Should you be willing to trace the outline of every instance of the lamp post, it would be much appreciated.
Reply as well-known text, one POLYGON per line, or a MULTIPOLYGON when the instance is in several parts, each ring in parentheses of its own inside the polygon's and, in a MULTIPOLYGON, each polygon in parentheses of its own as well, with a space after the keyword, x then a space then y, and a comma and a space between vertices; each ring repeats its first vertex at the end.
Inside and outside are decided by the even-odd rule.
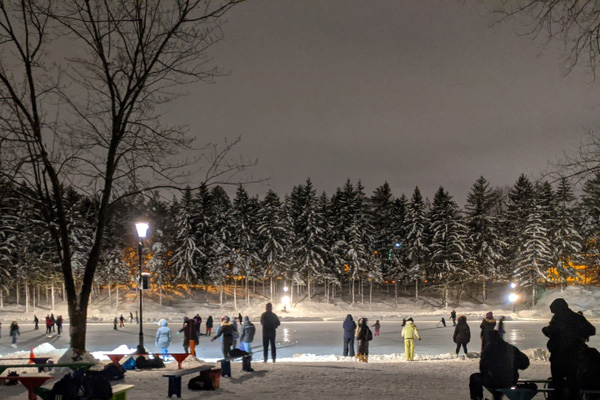
POLYGON ((519 296, 519 295, 515 293, 510 293, 508 297, 509 301, 513 304, 513 313, 517 312, 516 311, 516 301, 518 300, 519 296))
POLYGON ((149 226, 149 224, 145 222, 139 222, 135 224, 139 240, 138 244, 139 262, 140 269, 139 274, 139 279, 138 286, 140 299, 139 308, 140 325, 139 330, 139 341, 137 351, 138 354, 145 354, 146 352, 144 347, 143 328, 143 299, 142 276, 143 262, 142 258, 143 246, 143 241, 146 237, 149 226))

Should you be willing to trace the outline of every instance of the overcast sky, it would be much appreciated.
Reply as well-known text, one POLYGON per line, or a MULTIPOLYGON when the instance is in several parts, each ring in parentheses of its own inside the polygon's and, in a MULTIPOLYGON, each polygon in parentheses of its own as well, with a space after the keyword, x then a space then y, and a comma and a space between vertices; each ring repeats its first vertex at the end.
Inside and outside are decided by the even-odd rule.
POLYGON ((517 20, 489 27, 500 16, 492 14, 485 5, 454 1, 396 0, 250 0, 234 8, 226 17, 225 39, 210 51, 216 65, 231 73, 214 84, 192 86, 189 95, 173 104, 170 118, 189 125, 202 142, 243 136, 238 151, 245 157, 260 160, 251 173, 256 177, 270 177, 267 183, 248 187, 249 193, 263 195, 270 188, 282 195, 310 177, 318 190, 331 194, 349 178, 354 182, 361 179, 369 194, 387 180, 396 196, 405 193, 409 198, 417 184, 424 195, 431 198, 441 184, 462 205, 472 184, 482 174, 495 186, 512 185, 522 172, 535 177, 565 150, 576 147, 590 130, 599 126, 600 89, 583 67, 564 77, 564 54, 558 41, 542 49, 539 42, 519 34, 526 31, 517 20))

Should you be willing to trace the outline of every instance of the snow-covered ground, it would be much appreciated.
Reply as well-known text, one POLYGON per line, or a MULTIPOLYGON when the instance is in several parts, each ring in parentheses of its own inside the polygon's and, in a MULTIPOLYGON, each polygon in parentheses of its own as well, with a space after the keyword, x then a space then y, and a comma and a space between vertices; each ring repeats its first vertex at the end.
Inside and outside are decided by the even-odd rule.
MULTIPOLYGON (((283 395, 291 399, 317 398, 322 399, 338 399, 359 394, 387 399, 409 396, 418 399, 468 399, 467 377, 478 370, 479 324, 484 313, 491 310, 494 314, 507 316, 505 339, 525 351, 533 361, 532 366, 522 376, 542 378, 550 375, 545 346, 546 340, 540 332, 551 316, 547 307, 556 297, 564 297, 575 311, 581 310, 597 326, 600 315, 600 290, 571 287, 563 291, 549 291, 536 307, 525 310, 522 304, 514 315, 511 307, 500 300, 494 305, 464 304, 455 311, 467 315, 473 334, 469 357, 465 360, 453 358, 452 328, 448 316, 450 310, 416 306, 407 298, 396 308, 390 303, 358 304, 330 304, 303 302, 286 313, 278 312, 283 321, 278 331, 278 364, 254 362, 255 373, 241 372, 241 363, 233 364, 233 378, 222 378, 222 388, 214 392, 201 392, 203 398, 229 398, 236 395, 249 399, 260 399, 283 395), (356 318, 368 317, 371 324, 378 318, 382 324, 381 335, 372 341, 369 365, 359 364, 350 359, 341 357, 341 322, 348 312, 356 318), (403 361, 403 344, 400 337, 400 318, 413 315, 424 339, 416 345, 416 362, 403 361), (448 328, 436 327, 442 316, 446 317, 448 328)), ((22 309, 0 309, 0 318, 4 327, 0 341, 0 355, 8 358, 29 356, 29 347, 34 347, 35 355, 59 358, 68 347, 68 335, 46 337, 42 331, 33 331, 30 322, 34 313, 24 314, 22 309), (8 346, 7 328, 11 319, 20 320, 22 331, 17 352, 8 346)), ((137 343, 138 326, 127 324, 125 329, 115 332, 110 322, 116 314, 128 315, 130 310, 135 311, 135 303, 127 304, 116 313, 105 305, 91 309, 87 349, 98 359, 107 362, 106 352, 131 353, 137 343)), ((174 331, 181 326, 182 316, 198 314, 204 316, 237 315, 238 311, 256 321, 264 307, 264 301, 248 307, 240 307, 235 313, 230 304, 225 308, 186 301, 174 306, 162 308, 148 302, 144 310, 146 345, 153 351, 154 320, 167 317, 174 331)), ((167 397, 166 378, 162 378, 162 371, 128 371, 125 382, 137 385, 128 398, 133 399, 157 399, 167 397)), ((202 336, 198 350, 199 359, 187 358, 186 366, 215 362, 220 353, 219 345, 202 336)), ((24 388, 19 387, 0 387, 0 399, 24 399, 24 388)), ((180 336, 175 336, 171 351, 182 351, 180 336)), ((256 359, 262 360, 259 333, 255 341, 256 359)), ((183 398, 196 398, 199 394, 183 389, 183 398)), ((592 347, 600 347, 600 335, 589 342, 592 347)), ((48 311, 36 310, 40 319, 48 311)), ((54 313, 66 315, 66 311, 58 309, 54 313)), ((169 364, 166 368, 173 369, 177 365, 169 364)), ((30 374, 31 370, 21 371, 30 374)))

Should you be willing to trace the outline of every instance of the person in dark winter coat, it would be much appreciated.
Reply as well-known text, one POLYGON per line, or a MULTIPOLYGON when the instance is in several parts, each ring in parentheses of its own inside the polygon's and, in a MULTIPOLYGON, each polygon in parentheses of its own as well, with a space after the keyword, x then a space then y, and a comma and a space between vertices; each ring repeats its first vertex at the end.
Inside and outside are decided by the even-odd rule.
POLYGON ((503 316, 501 316, 498 321, 497 330, 502 338, 503 338, 505 334, 504 323, 505 317, 503 316))
POLYGON ((206 321, 206 335, 209 336, 212 334, 213 322, 213 317, 211 316, 209 316, 206 321))
POLYGON ((16 321, 13 321, 10 326, 9 334, 12 338, 12 342, 11 346, 14 348, 18 347, 17 346, 17 338, 20 334, 19 327, 16 321))
POLYGON ((256 330, 255 325, 250 321, 248 316, 244 317, 244 321, 241 329, 241 333, 240 340, 245 351, 252 354, 251 343, 253 342, 256 330))
POLYGON ((557 297, 550 305, 550 311, 554 314, 548 326, 542 329, 543 334, 549 338, 547 345, 550 355, 551 372, 554 388, 559 398, 572 399, 578 399, 577 376, 577 371, 579 363, 579 355, 582 350, 587 339, 596 333, 595 327, 588 322, 585 317, 572 311, 565 300, 557 297))
POLYGON ((35 314, 34 316, 34 321, 35 327, 34 325, 34 330, 38 330, 39 328, 39 320, 37 316, 35 314))
POLYGON ((114 319, 114 328, 112 329, 117 330, 118 330, 118 319, 116 316, 114 319))
POLYGON ((60 315, 56 318, 57 334, 60 335, 61 335, 62 331, 63 319, 62 315, 60 315))
MULTIPOLYGON (((507 388, 516 386, 519 378, 518 370, 528 368, 530 363, 528 357, 517 348, 505 342, 496 330, 486 330, 485 335, 486 346, 481 354, 480 367, 480 372, 472 374, 469 381, 470 399, 477 400, 483 399, 483 386, 491 388, 507 388)), ((503 395, 497 392, 494 396, 495 400, 501 399, 503 395)))
POLYGON ((357 352, 356 357, 359 362, 368 362, 369 346, 369 341, 371 341, 373 337, 372 333, 368 325, 368 318, 361 318, 358 322, 358 326, 356 332, 356 338, 358 342, 357 352))
POLYGON ((456 315, 457 315, 455 310, 452 310, 450 314, 450 319, 452 320, 453 324, 453 326, 456 326, 457 322, 456 324, 456 315))
POLYGON ((271 311, 273 307, 271 303, 266 303, 266 310, 261 316, 261 324, 263 328, 263 350, 264 358, 263 362, 267 362, 268 358, 268 354, 269 344, 271 345, 271 354, 273 362, 277 361, 276 360, 276 346, 275 342, 276 334, 276 330, 280 323, 278 316, 271 311))
POLYGON ((197 331, 197 335, 198 337, 201 336, 201 328, 202 318, 198 315, 200 314, 196 314, 194 317, 194 323, 197 331))
POLYGON ((458 358, 461 345, 462 346, 465 356, 468 354, 467 345, 470 341, 471 335, 469 326, 467 323, 467 318, 465 315, 461 315, 458 319, 458 323, 455 328, 453 336, 453 340, 456 345, 456 354, 458 358))
POLYGON ((124 315, 123 317, 122 313, 119 319, 120 323, 119 327, 122 328, 126 325, 124 325, 125 320, 124 315))
POLYGON ((348 356, 353 357, 355 356, 354 345, 354 338, 357 326, 355 321, 353 319, 351 314, 348 314, 345 319, 343 323, 344 334, 343 341, 343 356, 348 356))
POLYGON ((189 353, 194 356, 196 356, 195 347, 198 343, 197 331, 195 328, 193 319, 189 319, 188 317, 184 317, 184 326, 178 331, 184 333, 184 337, 183 346, 186 353, 190 352, 189 353))
POLYGON ((224 358, 229 358, 230 354, 233 345, 234 337, 234 329, 229 317, 225 316, 223 320, 217 329, 215 337, 211 338, 211 342, 219 338, 222 344, 222 352, 224 358))
POLYGON ((379 321, 380 320, 376 320, 376 323, 373 325, 371 326, 375 328, 374 330, 375 330, 374 336, 380 336, 380 331, 381 325, 379 321))
POLYGON ((482 344, 481 349, 482 352, 486 344, 485 337, 485 332, 487 331, 494 330, 494 329, 496 325, 496 321, 493 316, 493 314, 491 311, 486 313, 485 317, 482 321, 481 325, 480 326, 481 330, 481 334, 480 335, 482 344))

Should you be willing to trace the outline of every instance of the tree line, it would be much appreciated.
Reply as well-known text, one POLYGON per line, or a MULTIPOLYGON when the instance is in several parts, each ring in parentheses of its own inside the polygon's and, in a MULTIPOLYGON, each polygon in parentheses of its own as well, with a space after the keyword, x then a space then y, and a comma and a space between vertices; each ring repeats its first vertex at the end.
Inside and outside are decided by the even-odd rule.
MULTIPOLYGON (((410 286, 417 301, 423 289, 437 292, 446 306, 453 292, 457 296, 477 283, 479 300, 485 301, 490 282, 516 281, 534 303, 538 286, 574 283, 596 284, 598 275, 598 237, 600 233, 600 173, 583 184, 581 196, 576 197, 567 179, 559 180, 554 186, 547 182, 533 182, 524 174, 508 189, 493 188, 483 176, 473 184, 463 209, 442 186, 438 189, 431 200, 424 198, 417 186, 410 196, 395 196, 386 182, 367 196, 361 182, 354 184, 349 180, 332 195, 318 194, 309 178, 282 197, 271 190, 261 199, 239 186, 232 199, 222 186, 187 188, 180 197, 166 202, 158 193, 128 198, 115 203, 106 222, 106 236, 95 281, 96 285, 135 284, 139 272, 134 221, 146 218, 152 227, 149 238, 143 242, 144 269, 150 272, 153 286, 162 292, 177 284, 205 285, 219 288, 222 297, 225 286, 239 284, 247 300, 258 282, 266 296, 272 299, 283 281, 290 286, 292 301, 321 294, 328 300, 348 288, 349 301, 355 302, 357 294, 363 298, 366 284, 371 296, 373 288, 385 283, 394 285, 397 300, 399 285, 410 286)), ((26 190, 3 180, 0 201, 0 261, 3 287, 8 290, 18 283, 31 285, 61 282, 59 260, 49 242, 54 239, 48 233, 34 204, 28 202, 26 190)), ((69 234, 73 243, 72 262, 76 281, 81 280, 93 237, 97 201, 72 189, 64 189, 64 203, 69 215, 69 234)))

